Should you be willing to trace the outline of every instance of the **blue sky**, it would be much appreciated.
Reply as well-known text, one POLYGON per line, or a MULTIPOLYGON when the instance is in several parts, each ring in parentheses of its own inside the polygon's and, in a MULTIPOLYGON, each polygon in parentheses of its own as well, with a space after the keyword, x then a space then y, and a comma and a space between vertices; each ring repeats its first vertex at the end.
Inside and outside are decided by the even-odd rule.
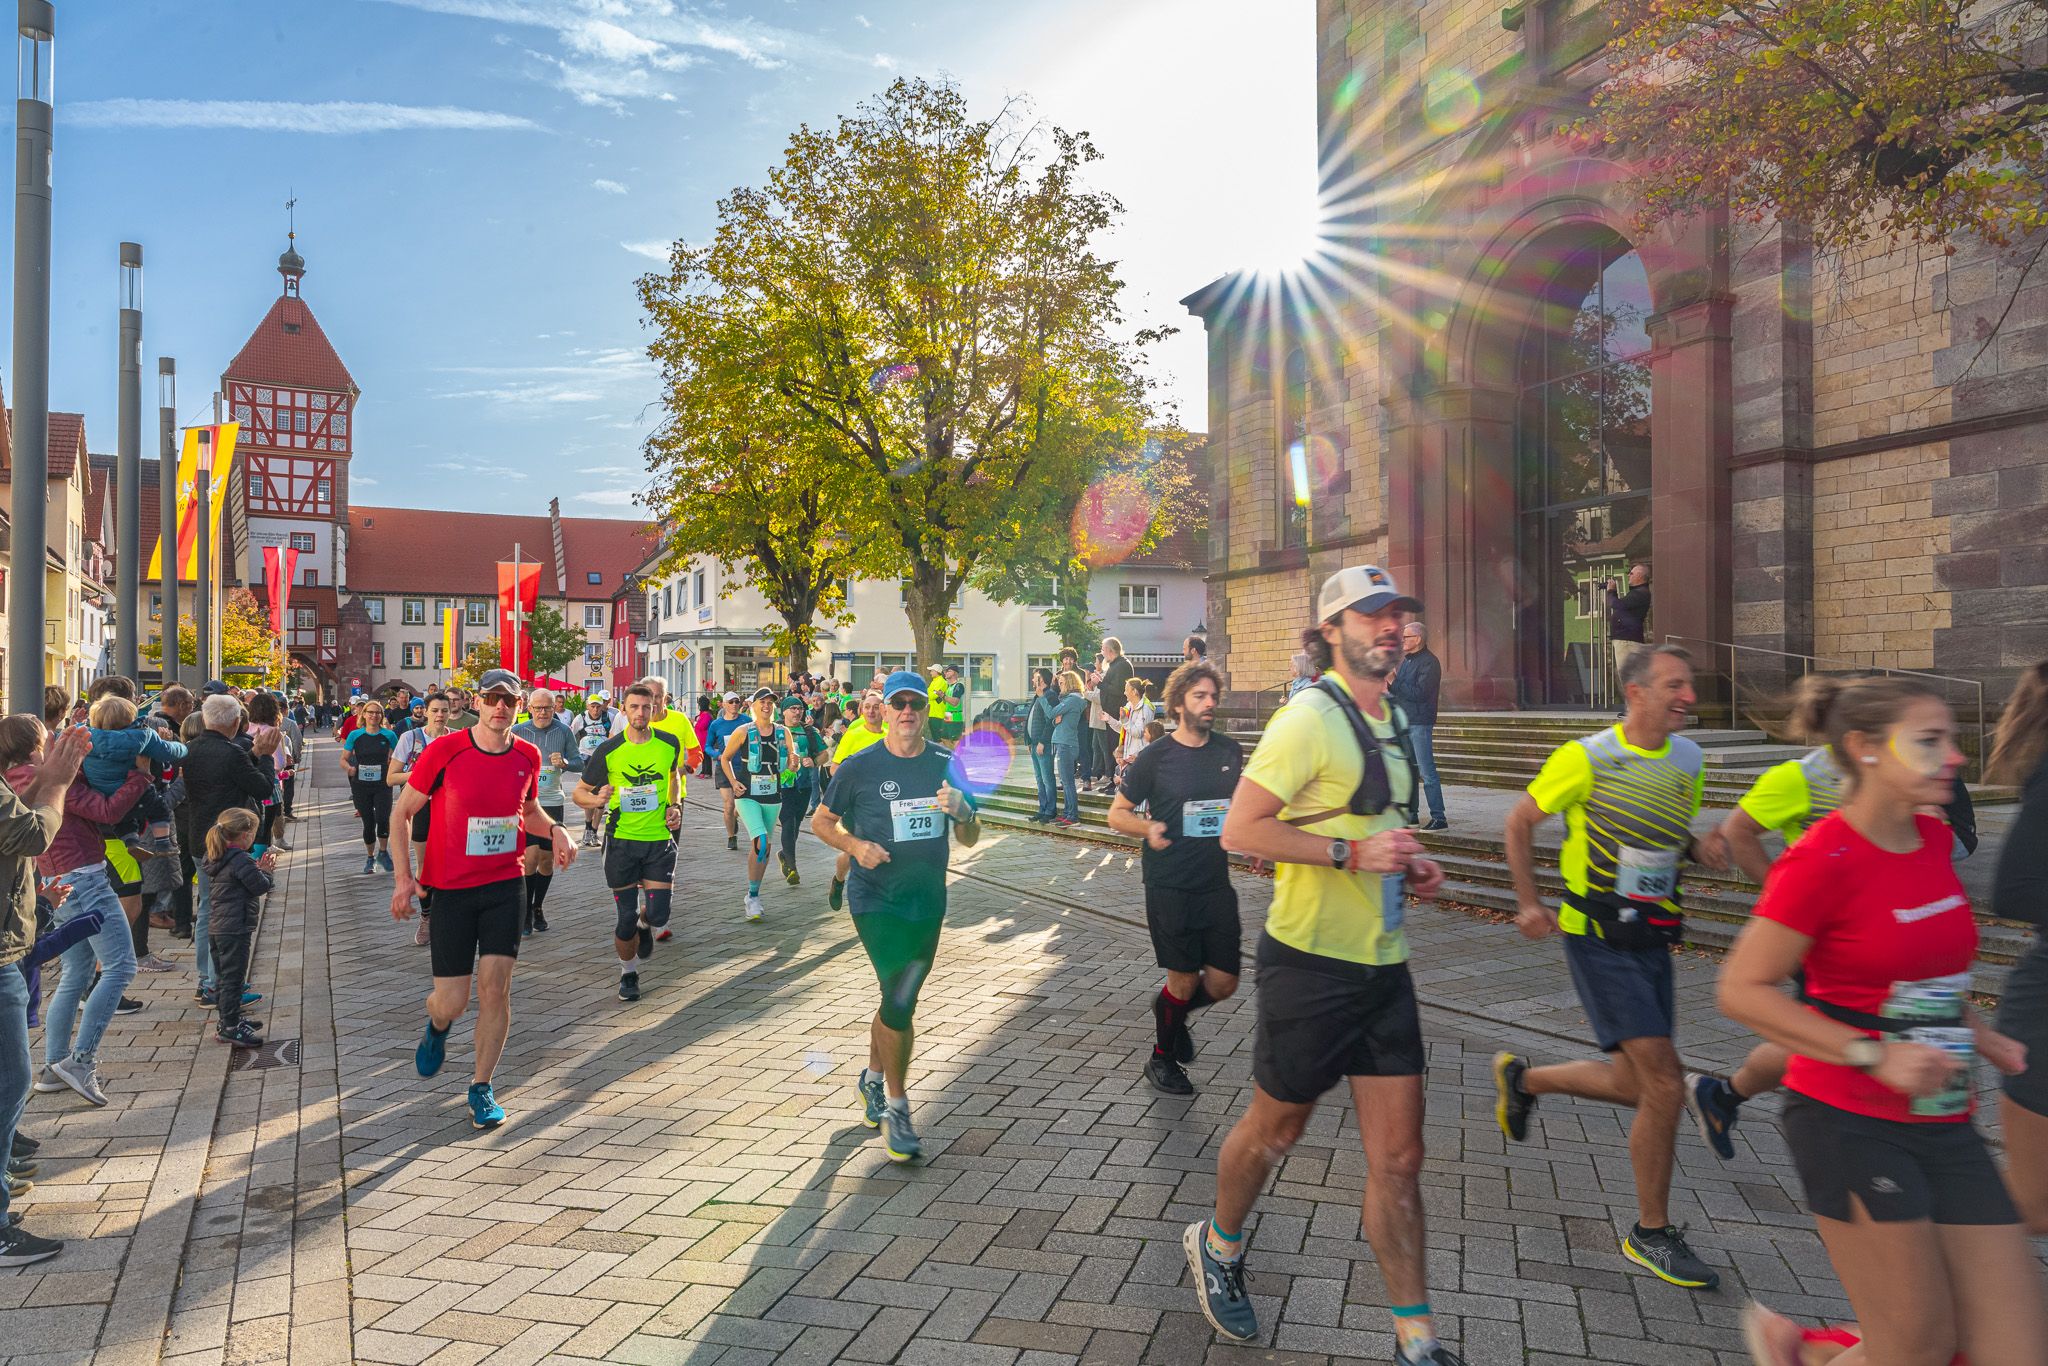
POLYGON ((52 407, 85 411, 93 450, 114 451, 117 242, 136 239, 146 249, 145 409, 153 409, 155 356, 178 357, 180 420, 203 420, 218 376, 278 291, 287 193, 296 193, 306 296, 365 393, 355 429, 354 502, 532 512, 559 495, 567 512, 628 516, 658 392, 632 286, 673 238, 707 234, 721 193, 761 179, 798 123, 825 124, 900 73, 953 77, 981 110, 1023 93, 1046 120, 1091 131, 1105 155, 1094 180, 1126 202, 1126 224, 1106 250, 1123 261, 1133 319, 1187 327, 1161 354, 1162 372, 1191 427, 1204 425, 1200 328, 1175 301, 1225 270, 1286 257, 1314 219, 1313 0, 755 0, 693 5, 674 0, 189 0, 172 6, 59 4, 52 407))

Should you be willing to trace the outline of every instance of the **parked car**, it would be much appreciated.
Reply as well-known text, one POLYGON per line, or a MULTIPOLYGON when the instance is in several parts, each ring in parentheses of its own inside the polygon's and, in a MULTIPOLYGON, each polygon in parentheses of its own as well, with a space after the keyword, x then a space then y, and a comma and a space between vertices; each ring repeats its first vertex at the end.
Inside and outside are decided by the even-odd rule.
POLYGON ((998 699, 982 710, 975 719, 974 725, 997 725, 1013 738, 1020 739, 1025 737, 1029 702, 998 699))

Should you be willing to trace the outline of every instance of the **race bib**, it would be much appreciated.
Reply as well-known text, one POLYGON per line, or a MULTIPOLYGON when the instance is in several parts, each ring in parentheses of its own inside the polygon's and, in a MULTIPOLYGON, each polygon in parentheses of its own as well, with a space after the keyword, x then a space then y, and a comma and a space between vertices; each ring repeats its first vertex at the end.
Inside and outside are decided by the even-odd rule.
POLYGON ((945 831, 946 817, 940 806, 939 797, 897 799, 890 803, 894 841, 900 843, 938 838, 942 837, 945 831))
POLYGON ((1219 838, 1231 803, 1229 798, 1186 800, 1182 806, 1182 836, 1195 838, 1219 838))
POLYGON ((1671 849, 1643 849, 1624 845, 1619 847, 1615 890, 1618 897, 1628 900, 1653 903, 1668 900, 1676 891, 1679 851, 1671 849))
POLYGON ((560 801, 561 781, 560 772, 544 764, 537 776, 537 792, 541 801, 547 804, 553 804, 560 801))
POLYGON ((384 770, 382 764, 358 764, 357 769, 357 780, 364 782, 376 782, 382 779, 384 770))
POLYGON ((655 785, 628 786, 619 790, 620 810, 625 813, 638 814, 656 811, 662 806, 660 789, 655 785))
POLYGON ((1382 875, 1382 922, 1383 932, 1389 934, 1400 931, 1405 924, 1405 876, 1398 874, 1382 875))
POLYGON ((468 820, 465 853, 470 856, 501 855, 515 850, 520 822, 517 816, 501 817, 473 817, 468 820))
POLYGON ((778 787, 778 776, 775 772, 763 774, 751 774, 749 780, 749 795, 758 798, 776 796, 778 787))
MULTIPOLYGON (((1897 1034, 1901 1040, 1938 1047, 1964 1063, 1948 1086, 1931 1096, 1916 1098, 1909 1103, 1912 1115, 1943 1118, 1968 1113, 1974 1088, 1975 1034, 1970 1028, 1953 1024, 1910 1027, 1897 1034)), ((1917 1019, 1954 1020, 1961 1013, 1969 979, 1967 973, 1895 984, 1880 1013, 1887 1020, 1911 1021, 1917 1019)))
POLYGON ((595 733, 586 732, 580 739, 579 745, 580 753, 586 758, 593 754, 604 742, 605 737, 595 733))

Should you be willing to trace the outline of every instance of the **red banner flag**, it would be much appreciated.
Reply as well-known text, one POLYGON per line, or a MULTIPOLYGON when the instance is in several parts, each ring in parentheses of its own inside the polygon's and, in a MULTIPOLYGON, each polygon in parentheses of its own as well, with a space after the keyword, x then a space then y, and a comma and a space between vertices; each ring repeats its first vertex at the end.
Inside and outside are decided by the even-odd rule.
POLYGON ((296 564, 301 552, 295 548, 273 545, 263 547, 265 577, 270 589, 272 631, 282 637, 285 632, 290 591, 296 572, 296 564))
POLYGON ((537 606, 541 567, 538 562, 498 562, 498 620, 501 666, 511 670, 522 680, 530 680, 532 675, 531 617, 537 606))

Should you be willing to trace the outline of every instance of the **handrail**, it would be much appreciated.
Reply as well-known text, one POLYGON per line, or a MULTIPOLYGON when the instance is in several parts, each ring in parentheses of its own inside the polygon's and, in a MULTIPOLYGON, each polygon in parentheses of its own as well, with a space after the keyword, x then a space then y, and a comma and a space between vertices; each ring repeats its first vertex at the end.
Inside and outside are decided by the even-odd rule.
MULTIPOLYGON (((1730 656, 1731 708, 1741 708, 1737 651, 1802 661, 1802 678, 1811 666, 1831 664, 1868 673, 1914 677, 1950 684, 1958 684, 1974 690, 1976 698, 1977 776, 1980 781, 1989 756, 1986 749, 1987 719, 1984 697, 1984 685, 1981 680, 1889 666, 1860 663, 1852 660, 1776 650, 1764 647, 1687 637, 1667 633, 1663 638, 1665 642, 1729 650, 1730 656)), ((1738 713, 1730 719, 1740 720, 1738 713)))

